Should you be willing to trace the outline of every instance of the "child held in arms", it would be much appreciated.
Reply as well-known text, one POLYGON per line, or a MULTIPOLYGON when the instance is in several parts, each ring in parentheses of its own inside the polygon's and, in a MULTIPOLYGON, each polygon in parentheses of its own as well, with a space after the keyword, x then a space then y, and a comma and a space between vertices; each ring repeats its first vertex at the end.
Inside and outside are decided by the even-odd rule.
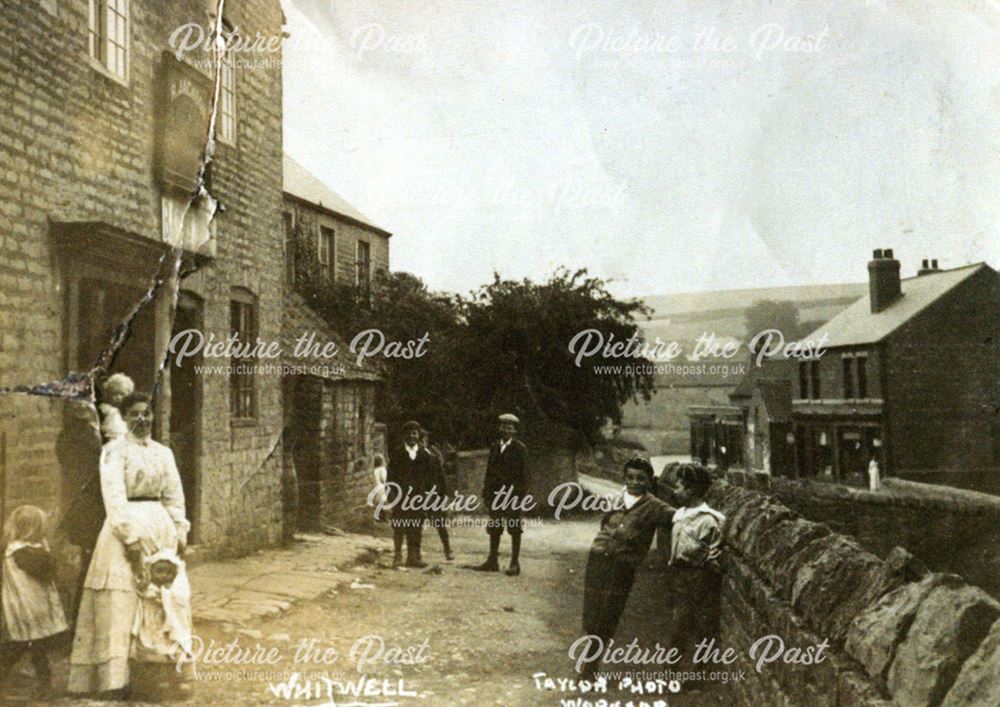
POLYGON ((672 645, 680 650, 685 659, 690 659, 698 641, 715 637, 718 631, 721 549, 725 516, 707 505, 705 499, 711 484, 710 472, 700 464, 683 464, 675 470, 676 484, 674 496, 681 507, 673 515, 670 568, 672 606, 671 611, 672 645))
POLYGON ((101 430, 102 438, 106 441, 117 439, 125 435, 128 430, 121 413, 118 407, 124 399, 134 392, 134 383, 130 377, 122 373, 115 373, 108 377, 101 386, 101 393, 102 401, 98 407, 101 417, 101 430))
MULTIPOLYGON (((584 589, 583 624, 584 633, 594 641, 600 639, 599 645, 606 646, 615 633, 633 584, 637 567, 647 555, 657 527, 670 523, 675 509, 654 496, 652 492, 656 486, 655 474, 650 461, 640 458, 632 458, 624 464, 625 488, 621 498, 602 518, 600 528, 592 544, 585 572, 584 589)), ((600 658, 585 661, 580 670, 583 679, 594 679, 600 658)))

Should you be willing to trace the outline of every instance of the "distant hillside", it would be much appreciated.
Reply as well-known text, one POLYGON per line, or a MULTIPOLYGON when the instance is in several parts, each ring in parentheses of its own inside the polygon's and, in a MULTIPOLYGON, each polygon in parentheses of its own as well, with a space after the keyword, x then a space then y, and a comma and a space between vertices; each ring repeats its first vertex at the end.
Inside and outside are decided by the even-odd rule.
MULTIPOLYGON (((793 302, 797 306, 799 325, 811 324, 816 329, 868 292, 868 283, 764 288, 649 296, 642 299, 655 311, 652 320, 640 324, 648 341, 658 337, 665 342, 678 341, 688 355, 693 352, 693 342, 704 333, 712 333, 721 338, 745 343, 748 339, 744 312, 755 303, 764 300, 793 302)), ((623 407, 622 434, 640 441, 652 452, 663 454, 686 454, 690 446, 690 423, 686 410, 693 405, 728 405, 730 393, 737 387, 747 371, 746 360, 733 359, 729 364, 712 366, 710 362, 685 366, 685 361, 676 361, 677 366, 664 366, 655 376, 656 393, 650 402, 628 403, 623 407)))
POLYGON ((707 332, 723 337, 742 340, 746 338, 744 315, 746 308, 761 300, 790 301, 798 305, 800 322, 815 322, 817 326, 827 321, 867 292, 867 283, 841 284, 744 289, 648 296, 641 298, 654 312, 650 321, 642 322, 641 326, 649 340, 658 336, 663 341, 692 341, 707 332))

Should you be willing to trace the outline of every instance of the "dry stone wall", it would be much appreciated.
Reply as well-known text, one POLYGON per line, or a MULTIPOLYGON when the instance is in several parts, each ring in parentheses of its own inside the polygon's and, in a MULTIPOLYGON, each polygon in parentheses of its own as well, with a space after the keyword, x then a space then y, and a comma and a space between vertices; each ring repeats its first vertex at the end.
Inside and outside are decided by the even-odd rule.
POLYGON ((997 677, 1000 673, 1000 602, 956 575, 930 572, 920 560, 898 547, 881 559, 851 538, 831 531, 828 526, 807 520, 764 493, 721 480, 713 486, 708 503, 726 514, 724 571, 721 600, 721 642, 746 656, 754 640, 775 633, 789 646, 811 646, 829 640, 828 659, 811 666, 770 664, 757 671, 747 657, 747 680, 731 684, 735 703, 750 705, 920 705, 997 704, 997 677))

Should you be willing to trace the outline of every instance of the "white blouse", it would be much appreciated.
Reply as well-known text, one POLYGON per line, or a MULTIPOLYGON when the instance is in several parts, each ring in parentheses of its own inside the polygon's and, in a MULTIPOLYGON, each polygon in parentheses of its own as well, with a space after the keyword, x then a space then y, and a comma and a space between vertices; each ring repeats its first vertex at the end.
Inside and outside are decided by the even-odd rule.
POLYGON ((125 546, 139 539, 129 500, 158 498, 174 523, 180 540, 184 542, 191 525, 185 517, 185 502, 182 484, 172 451, 167 447, 151 439, 141 439, 130 434, 108 443, 102 449, 100 472, 102 493, 108 520, 115 535, 125 546))
POLYGON ((725 516, 703 502, 695 507, 682 507, 675 512, 672 519, 671 552, 671 565, 681 564, 692 567, 702 567, 706 565, 717 567, 721 555, 723 538, 722 531, 725 521, 725 516))

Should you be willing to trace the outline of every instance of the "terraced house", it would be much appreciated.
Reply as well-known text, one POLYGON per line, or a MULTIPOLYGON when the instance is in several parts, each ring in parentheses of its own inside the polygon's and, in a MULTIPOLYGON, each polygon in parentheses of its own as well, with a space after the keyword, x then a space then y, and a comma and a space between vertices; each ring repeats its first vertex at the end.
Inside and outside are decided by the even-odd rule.
MULTIPOLYGON (((188 207, 207 137, 213 90, 210 54, 197 50, 177 57, 169 42, 176 28, 192 22, 210 32, 216 4, 200 0, 45 0, 31 3, 4 3, 0 9, 4 49, 0 53, 0 85, 5 107, 0 122, 0 387, 29 386, 63 380, 69 372, 90 370, 131 309, 151 287, 163 256, 179 243, 185 251, 175 317, 169 281, 138 313, 109 370, 126 372, 141 390, 149 390, 156 379, 160 354, 174 333, 191 328, 223 340, 235 332, 247 339, 279 340, 282 308, 282 84, 280 48, 250 66, 230 54, 223 66, 215 131, 216 152, 206 183, 211 196, 188 207)), ((155 436, 173 447, 185 485, 194 543, 242 550, 276 541, 280 536, 281 376, 195 368, 204 361, 189 360, 164 372, 157 395, 155 436)), ((73 414, 62 401, 35 395, 2 395, 0 405, 0 514, 28 501, 59 513, 66 504, 66 460, 78 455, 57 453, 73 414)), ((229 40, 239 33, 281 36, 284 18, 278 0, 227 2, 223 24, 229 40)))

